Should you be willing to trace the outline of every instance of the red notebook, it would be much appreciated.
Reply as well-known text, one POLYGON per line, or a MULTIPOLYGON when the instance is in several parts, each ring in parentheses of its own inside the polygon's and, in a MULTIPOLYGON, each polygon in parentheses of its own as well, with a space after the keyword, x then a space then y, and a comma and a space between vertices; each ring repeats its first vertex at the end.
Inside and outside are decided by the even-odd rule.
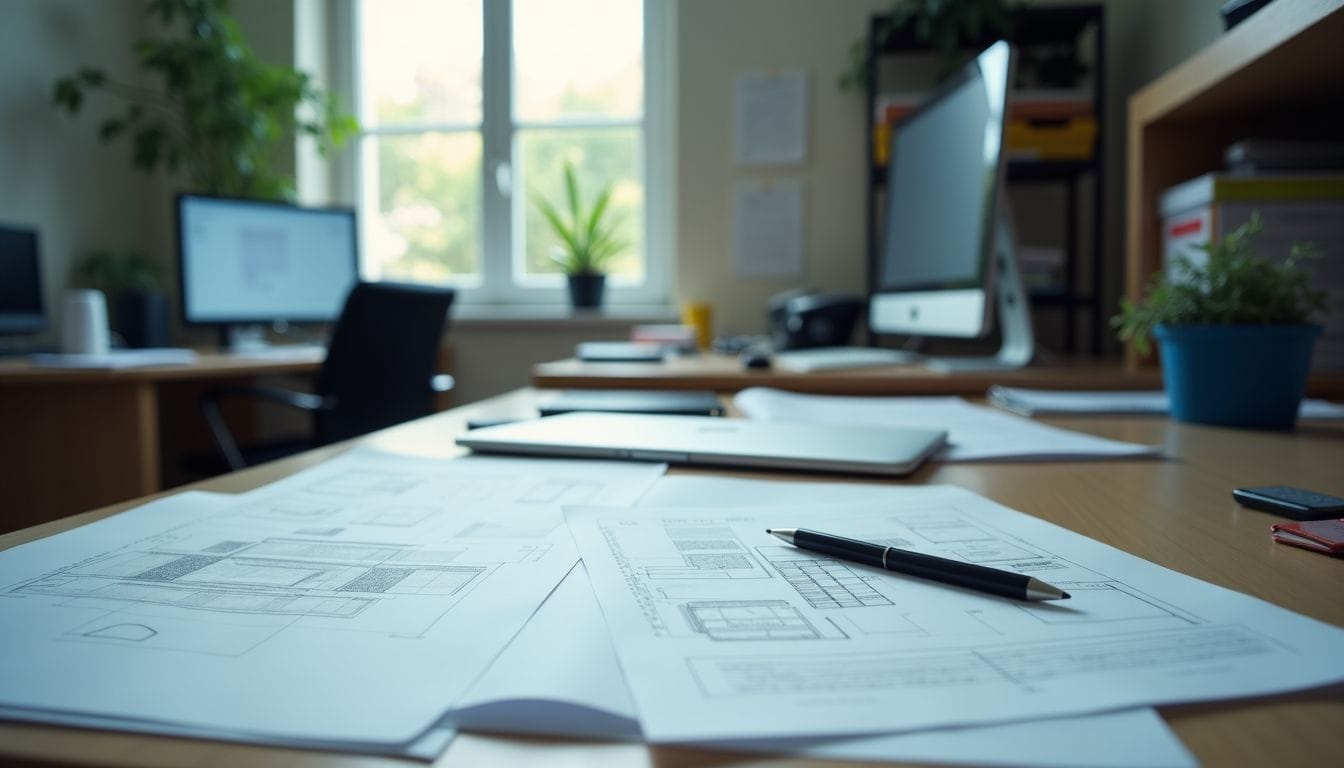
POLYGON ((1308 521, 1271 525, 1271 535, 1275 541, 1336 556, 1344 556, 1344 519, 1333 520, 1308 521))

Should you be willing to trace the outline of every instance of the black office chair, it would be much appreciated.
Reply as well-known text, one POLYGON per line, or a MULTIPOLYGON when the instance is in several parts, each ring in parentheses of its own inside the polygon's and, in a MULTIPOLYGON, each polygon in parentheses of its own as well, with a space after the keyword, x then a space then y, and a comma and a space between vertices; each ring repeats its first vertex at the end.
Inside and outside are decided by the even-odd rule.
POLYGON ((435 394, 451 389, 452 377, 434 374, 439 348, 455 293, 452 289, 378 282, 357 284, 349 295, 333 332, 313 394, 269 386, 244 386, 220 388, 201 396, 201 408, 218 448, 231 469, 235 470, 318 446, 350 438, 433 413, 435 394), (241 451, 220 410, 220 400, 234 397, 258 398, 308 412, 314 416, 314 439, 310 442, 278 444, 241 451))

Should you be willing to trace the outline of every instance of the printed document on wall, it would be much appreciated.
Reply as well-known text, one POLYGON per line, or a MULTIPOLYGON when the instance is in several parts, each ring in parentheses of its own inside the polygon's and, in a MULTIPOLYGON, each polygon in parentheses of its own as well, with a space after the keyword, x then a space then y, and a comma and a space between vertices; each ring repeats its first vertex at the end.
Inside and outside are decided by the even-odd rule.
POLYGON ((781 180, 740 180, 735 189, 734 212, 734 272, 741 277, 792 277, 800 275, 803 269, 803 252, 804 186, 800 179, 781 180))
POLYGON ((1344 681, 1344 631, 1174 572, 955 487, 877 488, 871 500, 837 505, 639 509, 565 508, 648 738, 660 742, 861 734, 1086 714, 1128 707, 1268 694, 1344 681), (1036 576, 1073 594, 1068 601, 1026 604, 832 559, 781 543, 766 528, 803 527, 1036 576))
POLYGON ((578 559, 559 509, 566 503, 632 503, 663 471, 662 465, 488 458, 423 459, 356 450, 262 489, 204 506, 170 498, 0 554, 0 708, 28 719, 62 722, 62 715, 117 717, 227 733, 230 737, 301 744, 330 743, 401 754, 444 713, 517 632, 578 559))
POLYGON ((798 165, 806 161, 808 132, 807 95, 807 74, 801 70, 776 72, 754 72, 741 74, 737 77, 734 132, 736 159, 740 166, 759 166, 798 165))

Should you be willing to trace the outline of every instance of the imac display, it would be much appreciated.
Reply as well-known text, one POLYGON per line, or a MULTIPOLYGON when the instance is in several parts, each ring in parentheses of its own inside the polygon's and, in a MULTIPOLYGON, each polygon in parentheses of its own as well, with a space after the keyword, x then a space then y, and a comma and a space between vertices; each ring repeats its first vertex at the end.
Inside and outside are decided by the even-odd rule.
POLYGON ((0 225, 0 334, 32 334, 47 330, 48 320, 44 307, 38 235, 36 230, 0 225))
POLYGON ((990 334, 997 314, 1005 342, 997 357, 925 361, 932 366, 961 368, 1021 366, 1030 360, 1032 346, 1030 322, 1017 273, 1013 239, 1002 197, 1003 160, 1002 149, 1008 89, 1012 80, 1014 54, 1010 44, 1001 41, 988 48, 892 131, 883 240, 875 270, 869 310, 869 328, 876 333, 975 339, 990 334))
POLYGON ((230 331, 239 326, 302 322, 329 322, 337 319, 345 298, 358 279, 356 219, 352 208, 309 208, 283 204, 182 194, 178 199, 179 270, 184 322, 189 325, 217 325, 224 329, 226 345, 232 346, 230 331))

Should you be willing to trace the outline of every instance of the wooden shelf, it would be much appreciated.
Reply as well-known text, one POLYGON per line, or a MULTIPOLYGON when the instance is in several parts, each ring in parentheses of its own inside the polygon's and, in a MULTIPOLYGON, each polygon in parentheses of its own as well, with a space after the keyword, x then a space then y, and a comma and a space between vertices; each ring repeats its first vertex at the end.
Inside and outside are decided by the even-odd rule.
MULTIPOLYGON (((1126 296, 1135 301, 1141 299, 1151 275, 1161 268, 1161 233, 1157 202, 1162 191, 1176 184, 1223 167, 1223 154, 1228 144, 1245 138, 1337 139, 1344 116, 1344 0, 1276 0, 1231 30, 1213 44, 1131 96, 1128 117, 1126 228, 1126 296)), ((1128 369, 1156 367, 1155 360, 1140 358, 1131 347, 1125 352, 1128 369)))

